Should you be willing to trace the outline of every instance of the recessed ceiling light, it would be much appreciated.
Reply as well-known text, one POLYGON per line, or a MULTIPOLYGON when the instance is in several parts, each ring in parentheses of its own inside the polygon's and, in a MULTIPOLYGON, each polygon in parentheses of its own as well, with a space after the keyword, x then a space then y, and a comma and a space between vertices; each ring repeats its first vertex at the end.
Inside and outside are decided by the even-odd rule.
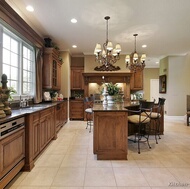
POLYGON ((76 48, 77 48, 77 45, 74 45, 71 47, 76 48))
POLYGON ((71 21, 73 23, 77 23, 77 20, 74 18, 72 18, 71 21))
POLYGON ((148 46, 144 44, 143 46, 142 44, 142 48, 146 48, 148 46))
POLYGON ((156 64, 160 63, 158 62, 157 60, 156 64))
POLYGON ((26 8, 29 12, 33 12, 34 10, 34 8, 30 5, 29 4, 26 8))

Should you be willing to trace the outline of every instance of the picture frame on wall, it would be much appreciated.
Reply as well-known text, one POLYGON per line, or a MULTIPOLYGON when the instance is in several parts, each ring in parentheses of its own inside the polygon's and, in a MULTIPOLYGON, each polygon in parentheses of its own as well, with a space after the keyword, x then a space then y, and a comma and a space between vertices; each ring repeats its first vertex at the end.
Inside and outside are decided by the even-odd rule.
POLYGON ((166 93, 166 83, 167 85, 166 79, 166 75, 160 75, 159 78, 159 93, 166 93))

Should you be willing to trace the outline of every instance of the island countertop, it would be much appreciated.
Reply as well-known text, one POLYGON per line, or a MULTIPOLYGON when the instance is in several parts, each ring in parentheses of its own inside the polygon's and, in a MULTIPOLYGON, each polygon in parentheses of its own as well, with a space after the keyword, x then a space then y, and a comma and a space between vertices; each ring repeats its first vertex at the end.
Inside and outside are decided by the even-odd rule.
POLYGON ((112 104, 105 104, 107 105, 100 104, 94 104, 93 106, 93 110, 94 112, 99 111, 127 111, 128 107, 129 109, 131 108, 139 106, 139 102, 137 101, 123 101, 125 102, 120 102, 112 104))

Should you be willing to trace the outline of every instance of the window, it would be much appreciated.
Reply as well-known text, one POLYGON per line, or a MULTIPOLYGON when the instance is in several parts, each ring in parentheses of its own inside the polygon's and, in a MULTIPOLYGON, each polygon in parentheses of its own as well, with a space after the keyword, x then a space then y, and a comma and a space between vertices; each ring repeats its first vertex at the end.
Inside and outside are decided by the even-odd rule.
POLYGON ((5 74, 7 75, 8 81, 7 85, 8 87, 12 87, 17 91, 17 95, 26 95, 33 96, 35 88, 34 89, 35 79, 35 69, 34 52, 34 48, 22 39, 10 31, 2 25, 0 25, 0 41, 2 41, 2 46, 0 46, 0 54, 2 54, 2 58, 0 64, 0 75, 5 74))

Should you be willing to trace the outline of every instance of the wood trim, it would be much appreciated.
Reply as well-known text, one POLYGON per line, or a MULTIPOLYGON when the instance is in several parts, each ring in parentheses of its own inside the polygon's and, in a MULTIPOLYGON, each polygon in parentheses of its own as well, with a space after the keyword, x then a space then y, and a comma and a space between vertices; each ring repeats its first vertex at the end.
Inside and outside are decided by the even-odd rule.
POLYGON ((132 73, 128 73, 127 71, 127 73, 119 72, 115 73, 111 72, 110 74, 110 72, 106 72, 96 73, 92 72, 94 73, 83 73, 85 84, 91 83, 94 82, 98 83, 107 82, 117 83, 120 82, 126 83, 130 83, 130 80, 132 73))
POLYGON ((44 42, 42 38, 18 15, 5 1, 6 0, 0 0, 0 18, 3 20, 12 27, 18 32, 31 42, 31 43, 40 48, 44 46, 44 42))

